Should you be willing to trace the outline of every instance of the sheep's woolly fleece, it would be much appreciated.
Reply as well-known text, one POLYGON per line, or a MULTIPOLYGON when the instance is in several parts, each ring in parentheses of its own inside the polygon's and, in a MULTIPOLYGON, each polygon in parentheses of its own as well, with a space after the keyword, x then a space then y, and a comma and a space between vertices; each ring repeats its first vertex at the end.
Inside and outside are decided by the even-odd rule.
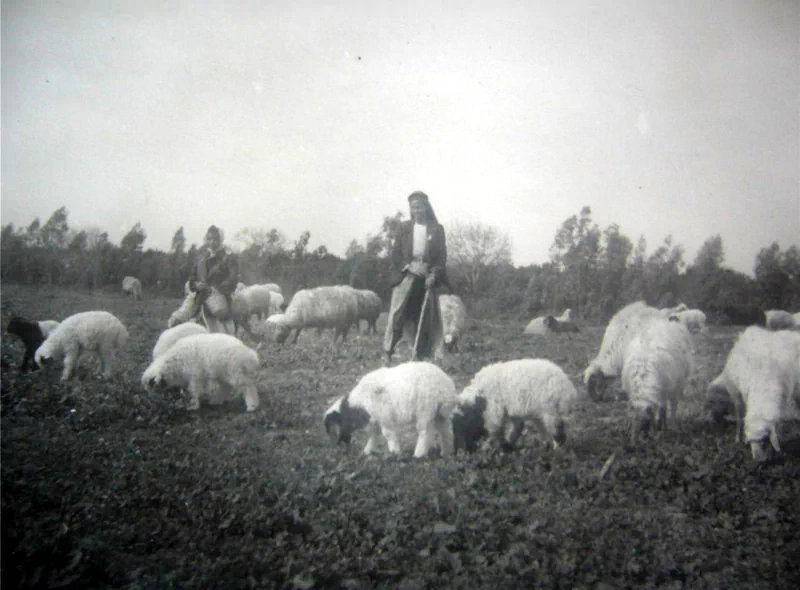
POLYGON ((207 329, 202 325, 192 322, 187 322, 173 327, 166 330, 160 335, 155 344, 152 353, 152 358, 155 359, 163 354, 179 340, 190 335, 203 334, 208 333, 207 329))
POLYGON ((449 294, 444 294, 439 297, 440 308, 442 317, 443 331, 445 345, 451 350, 457 349, 458 344, 465 330, 466 322, 466 308, 463 302, 457 295, 449 294))
POLYGON ((605 331, 598 354, 589 364, 584 373, 583 381, 587 386, 592 377, 599 374, 606 377, 615 377, 621 375, 625 351, 629 342, 649 319, 662 317, 658 309, 648 306, 643 302, 639 301, 628 305, 616 313, 611 319, 605 331))
POLYGON ((82 353, 86 351, 96 351, 100 357, 102 365, 102 374, 105 379, 111 378, 115 356, 125 345, 128 339, 127 328, 112 314, 105 311, 87 311, 69 316, 56 327, 36 352, 35 357, 36 362, 40 367, 49 359, 59 360, 64 359, 64 367, 61 379, 66 380, 70 379, 82 353))
POLYGON ((325 415, 324 424, 330 435, 338 427, 340 439, 348 443, 351 432, 369 424, 370 436, 363 453, 368 454, 376 450, 379 430, 385 438, 390 452, 396 454, 402 451, 403 440, 411 434, 416 434, 415 458, 425 457, 434 446, 438 434, 443 455, 453 453, 452 427, 450 417, 456 404, 456 390, 452 379, 437 366, 426 362, 408 362, 393 367, 377 369, 362 377, 350 393, 334 402, 325 415), (365 413, 367 420, 359 419, 358 413, 365 413))
POLYGON ((151 390, 156 387, 179 387, 188 390, 192 396, 189 409, 197 409, 203 397, 214 403, 221 400, 211 398, 212 392, 227 388, 231 394, 242 394, 248 411, 255 410, 259 404, 259 400, 256 381, 260 364, 258 354, 233 336, 222 334, 197 334, 184 337, 151 363, 142 376, 142 384, 146 389, 151 390))
MULTIPOLYGON (((553 439, 554 446, 558 446, 559 438, 563 439, 563 418, 574 410, 585 398, 585 394, 577 389, 558 365, 546 359, 519 359, 485 366, 476 374, 458 397, 457 415, 466 408, 480 405, 481 399, 486 401, 482 416, 483 426, 491 438, 501 435, 505 420, 533 420, 542 433, 553 439)), ((514 439, 521 433, 521 422, 515 428, 514 439)))
POLYGON ((745 440, 750 445, 754 459, 760 460, 766 457, 765 440, 769 440, 776 451, 781 451, 776 427, 781 421, 789 419, 800 419, 800 412, 797 406, 800 401, 800 334, 788 331, 771 332, 752 325, 740 334, 729 354, 722 372, 709 386, 710 395, 718 395, 722 392, 727 392, 736 410, 737 418, 737 441, 745 440))
POLYGON ((674 415, 693 370, 691 335, 681 322, 672 322, 662 318, 653 318, 642 326, 626 348, 622 376, 623 389, 628 393, 631 406, 639 411, 641 420, 636 425, 632 436, 635 441, 637 432, 649 426, 653 411, 657 412, 663 427, 666 427, 666 411, 668 406, 672 408, 674 415))
POLYGON ((122 285, 123 292, 132 296, 138 300, 142 300, 142 286, 141 282, 138 278, 130 276, 126 276, 123 280, 122 285))
POLYGON ((357 316, 359 323, 362 319, 367 321, 367 331, 377 332, 376 322, 381 312, 381 309, 383 304, 381 298, 373 291, 366 289, 356 289, 355 292, 357 298, 358 308, 357 316))
POLYGON ((689 309, 677 312, 676 312, 669 315, 669 319, 676 320, 681 323, 693 334, 707 332, 706 321, 706 314, 702 311, 698 309, 689 309))

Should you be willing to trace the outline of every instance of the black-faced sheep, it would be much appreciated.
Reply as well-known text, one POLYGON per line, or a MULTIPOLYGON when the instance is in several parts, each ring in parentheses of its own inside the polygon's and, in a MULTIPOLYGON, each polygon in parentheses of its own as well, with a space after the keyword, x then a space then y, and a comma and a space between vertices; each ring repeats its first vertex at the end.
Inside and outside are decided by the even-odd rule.
POLYGON ((781 452, 777 426, 783 420, 800 419, 798 407, 800 400, 800 333, 786 331, 772 332, 752 325, 740 334, 729 354, 722 373, 709 384, 709 396, 724 399, 727 395, 734 407, 737 423, 736 442, 744 441, 750 445, 753 458, 759 462, 768 456, 768 442, 776 452, 781 452))
POLYGON ((416 433, 415 458, 425 458, 433 448, 438 434, 442 455, 454 453, 451 415, 456 403, 456 390, 452 379, 435 365, 425 362, 408 362, 394 367, 377 369, 364 376, 350 393, 336 400, 324 415, 323 424, 333 443, 350 443, 352 435, 356 430, 367 427, 369 431, 369 438, 363 452, 369 454, 375 451, 381 434, 385 437, 390 454, 398 454, 402 451, 401 440, 406 432, 416 433))
POLYGON ((667 430, 667 410, 671 407, 673 416, 677 413, 678 403, 693 371, 692 344, 689 332, 682 323, 669 321, 659 317, 648 320, 630 341, 625 350, 622 373, 622 386, 637 414, 632 423, 631 443, 635 444, 639 434, 646 432, 654 421, 663 429, 667 430))
POLYGON ((450 353, 458 351, 459 343, 463 335, 466 328, 466 308, 462 300, 457 295, 451 294, 444 294, 439 296, 439 301, 442 319, 444 342, 445 347, 450 353))
POLYGON ((25 347, 25 351, 23 361, 21 368, 22 371, 37 369, 34 359, 35 352, 46 339, 53 329, 58 326, 59 322, 53 320, 35 321, 28 320, 19 316, 12 316, 6 329, 8 333, 18 336, 22 341, 25 347))
POLYGON ((625 352, 628 344, 648 320, 662 317, 658 309, 648 306, 643 302, 639 301, 628 305, 616 313, 611 319, 605 330, 598 355, 590 362, 583 374, 583 380, 591 397, 596 398, 605 388, 607 380, 619 376, 622 371, 625 352))
POLYGON ((504 450, 510 450, 521 434, 526 420, 532 421, 540 431, 556 448, 566 440, 565 418, 586 395, 577 390, 560 367, 546 359, 520 359, 490 365, 481 369, 458 397, 458 405, 452 417, 456 448, 464 448, 471 452, 475 450, 480 439, 488 435, 487 446, 497 439, 504 450), (509 422, 512 428, 510 434, 506 438, 505 429, 509 422))
POLYGON ((138 278, 130 276, 126 276, 123 280, 122 285, 122 289, 125 294, 130 296, 137 300, 142 300, 143 297, 142 292, 142 284, 138 278))
POLYGON ((247 411, 254 411, 259 405, 259 397, 256 384, 260 363, 259 355, 236 338, 226 334, 197 334, 181 338, 162 354, 154 359, 142 376, 142 384, 149 392, 172 387, 186 389, 191 395, 189 410, 199 409, 201 398, 207 398, 213 403, 220 401, 213 395, 221 390, 234 394, 240 394, 244 397, 247 411))
POLYGON ((111 313, 104 311, 90 311, 72 315, 61 322, 49 335, 35 353, 36 364, 43 367, 51 361, 64 359, 64 366, 61 379, 64 381, 70 379, 82 353, 95 352, 99 355, 102 366, 102 375, 104 379, 109 379, 112 373, 115 356, 126 345, 128 333, 124 325, 111 313))

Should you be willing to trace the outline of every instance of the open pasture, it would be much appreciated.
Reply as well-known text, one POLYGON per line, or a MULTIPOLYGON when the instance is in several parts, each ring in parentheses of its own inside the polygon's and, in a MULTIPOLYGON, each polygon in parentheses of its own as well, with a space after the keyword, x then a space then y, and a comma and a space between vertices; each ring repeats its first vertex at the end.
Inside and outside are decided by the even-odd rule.
MULTIPOLYGON (((348 392, 362 375, 379 366, 383 323, 377 335, 353 335, 337 350, 327 334, 305 331, 296 346, 263 344, 259 410, 245 414, 243 401, 187 412, 184 399, 150 397, 139 384, 153 345, 179 300, 152 296, 138 302, 120 294, 3 285, 2 324, 15 312, 34 320, 60 319, 77 312, 103 308, 125 323, 131 336, 114 379, 107 384, 94 377, 92 363, 82 363, 78 379, 62 385, 59 367, 24 375, 6 361, 22 362, 22 345, 12 336, 2 335, 2 585, 7 588, 524 588, 793 588, 800 579, 800 455, 796 439, 786 440, 784 455, 756 467, 745 445, 734 445, 734 423, 715 427, 701 407, 705 386, 721 370, 737 329, 711 327, 709 335, 696 335, 696 371, 670 432, 628 448, 628 411, 625 401, 588 402, 568 422, 566 450, 555 451, 528 428, 512 453, 482 451, 423 461, 381 458, 361 456, 366 434, 362 430, 349 448, 332 446, 322 427, 322 415, 334 398, 348 392)), ((522 335, 525 322, 472 321, 458 352, 439 363, 461 389, 484 364, 526 357, 548 358, 559 364, 580 388, 580 373, 599 348, 603 326, 548 338, 522 335)), ((397 361, 409 355, 401 348, 397 361)))

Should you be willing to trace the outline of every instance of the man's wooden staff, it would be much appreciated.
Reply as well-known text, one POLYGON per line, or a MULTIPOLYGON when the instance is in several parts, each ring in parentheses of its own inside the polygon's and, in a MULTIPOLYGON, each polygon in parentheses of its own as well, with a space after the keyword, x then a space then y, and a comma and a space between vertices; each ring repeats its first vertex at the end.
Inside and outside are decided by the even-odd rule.
POLYGON ((431 289, 426 289, 425 295, 424 297, 420 314, 420 318, 418 324, 417 329, 412 356, 412 361, 416 361, 418 357, 418 346, 422 329, 423 323, 431 289))

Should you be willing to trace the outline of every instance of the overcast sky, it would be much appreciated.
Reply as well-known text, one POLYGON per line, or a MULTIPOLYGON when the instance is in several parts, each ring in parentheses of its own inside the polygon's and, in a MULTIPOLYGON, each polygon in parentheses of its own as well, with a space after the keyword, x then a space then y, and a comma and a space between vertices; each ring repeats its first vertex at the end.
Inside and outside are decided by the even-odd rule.
POLYGON ((800 3, 796 0, 420 1, 256 1, 210 2, 2 0, 2 224, 26 225, 66 205, 71 227, 105 229, 115 243, 139 220, 147 233, 145 248, 168 250, 177 227, 184 226, 188 242, 198 242, 212 222, 225 229, 229 243, 240 228, 278 228, 291 242, 309 229, 312 249, 322 244, 341 257, 351 239, 378 232, 383 217, 407 208, 407 196, 416 189, 427 192, 441 222, 482 221, 510 235, 515 265, 545 262, 559 224, 588 204, 601 228, 615 222, 634 243, 644 234, 650 253, 671 233, 690 263, 706 237, 722 234, 727 266, 751 274, 756 251, 776 241, 784 248, 800 242, 800 3))

